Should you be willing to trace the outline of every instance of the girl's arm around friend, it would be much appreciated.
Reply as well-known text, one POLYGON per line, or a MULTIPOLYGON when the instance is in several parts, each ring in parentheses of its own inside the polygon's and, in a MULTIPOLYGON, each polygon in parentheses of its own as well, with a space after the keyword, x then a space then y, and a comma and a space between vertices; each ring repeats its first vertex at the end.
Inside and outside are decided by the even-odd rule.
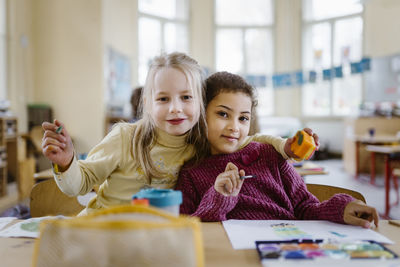
MULTIPOLYGON (((243 146, 247 145, 250 141, 253 141, 265 144, 271 144, 278 153, 282 155, 282 157, 286 159, 290 158, 297 159, 297 157, 291 149, 291 144, 294 142, 295 138, 293 137, 286 139, 279 137, 269 135, 259 134, 259 133, 252 136, 249 136, 245 142, 243 146)), ((304 128, 303 130, 305 131, 314 138, 314 141, 316 145, 316 149, 318 150, 319 146, 319 138, 317 134, 313 133, 312 129, 308 128, 304 128)))

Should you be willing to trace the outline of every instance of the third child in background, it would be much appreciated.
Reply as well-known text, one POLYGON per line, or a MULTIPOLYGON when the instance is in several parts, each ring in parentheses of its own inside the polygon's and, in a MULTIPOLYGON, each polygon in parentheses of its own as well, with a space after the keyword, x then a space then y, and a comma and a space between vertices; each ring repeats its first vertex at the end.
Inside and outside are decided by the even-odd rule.
POLYGON ((271 145, 252 142, 245 145, 254 108, 256 103, 254 97, 253 88, 239 76, 225 72, 221 72, 211 75, 206 81, 206 117, 208 128, 208 134, 209 148, 203 154, 209 155, 199 163, 189 163, 182 168, 176 189, 183 192, 183 203, 181 207, 181 213, 199 217, 204 221, 219 221, 231 219, 261 220, 272 219, 293 220, 297 219, 318 220, 329 220, 334 222, 351 224, 369 227, 372 220, 378 225, 378 218, 376 210, 370 207, 346 194, 336 194, 330 199, 321 203, 307 189, 303 180, 291 165, 275 151, 271 145), (253 178, 243 179, 243 177, 250 174, 253 178))

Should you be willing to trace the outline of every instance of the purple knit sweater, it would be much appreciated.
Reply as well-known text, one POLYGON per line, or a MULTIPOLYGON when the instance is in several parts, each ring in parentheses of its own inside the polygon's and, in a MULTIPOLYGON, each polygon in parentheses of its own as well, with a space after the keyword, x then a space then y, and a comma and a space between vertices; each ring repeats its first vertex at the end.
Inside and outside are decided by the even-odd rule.
POLYGON ((221 221, 231 219, 262 220, 274 219, 289 220, 303 219, 308 220, 327 220, 344 224, 343 215, 345 205, 354 200, 351 196, 344 194, 337 194, 327 201, 320 203, 317 198, 308 191, 303 180, 291 165, 278 154, 271 145, 252 142, 241 150, 232 154, 214 155, 204 160, 198 165, 186 164, 181 171, 176 189, 183 192, 183 202, 180 208, 181 213, 199 217, 204 221, 221 221), (226 197, 215 191, 214 184, 216 177, 224 171, 228 162, 232 162, 240 169, 244 169, 247 175, 257 175, 257 177, 245 180, 237 197, 230 196, 226 197))

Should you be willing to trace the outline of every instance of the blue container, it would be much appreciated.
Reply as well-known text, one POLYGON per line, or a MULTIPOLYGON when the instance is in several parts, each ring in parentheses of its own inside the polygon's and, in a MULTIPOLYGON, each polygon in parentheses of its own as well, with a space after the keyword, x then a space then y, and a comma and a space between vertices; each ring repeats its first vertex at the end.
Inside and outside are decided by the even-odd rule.
POLYGON ((147 188, 141 190, 132 197, 132 199, 148 199, 150 205, 164 210, 172 213, 175 215, 179 215, 179 208, 182 201, 182 192, 180 191, 169 189, 163 189, 147 188))

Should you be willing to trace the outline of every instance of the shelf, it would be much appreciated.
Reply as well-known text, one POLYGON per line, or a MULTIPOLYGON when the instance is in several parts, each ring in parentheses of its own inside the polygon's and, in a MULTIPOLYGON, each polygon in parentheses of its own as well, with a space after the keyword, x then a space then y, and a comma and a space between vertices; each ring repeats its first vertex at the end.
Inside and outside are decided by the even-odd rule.
POLYGON ((7 193, 7 187, 8 183, 13 182, 18 182, 18 175, 17 138, 17 118, 8 116, 0 116, 0 196, 5 196, 7 193))

